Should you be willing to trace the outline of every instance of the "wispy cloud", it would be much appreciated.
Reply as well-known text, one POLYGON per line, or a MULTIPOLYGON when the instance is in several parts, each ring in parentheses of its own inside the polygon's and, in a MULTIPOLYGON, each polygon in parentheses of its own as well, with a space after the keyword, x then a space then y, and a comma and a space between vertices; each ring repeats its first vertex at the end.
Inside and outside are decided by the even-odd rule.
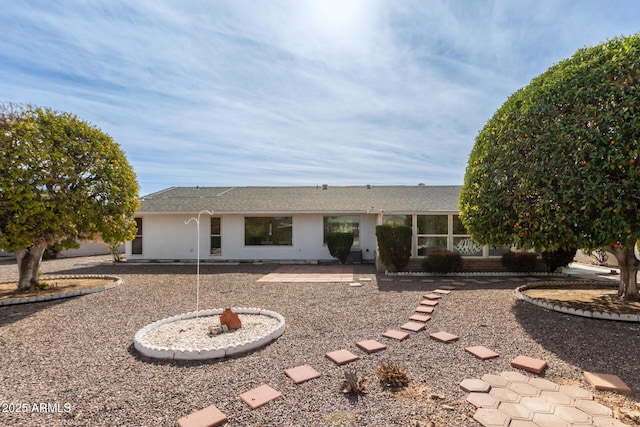
POLYGON ((640 11, 633 0, 617 2, 615 9, 608 1, 487 1, 483 2, 358 0, 218 1, 69 2, 17 1, 0 14, 0 100, 47 106, 76 114, 100 127, 120 143, 137 173, 144 194, 174 185, 260 185, 337 184, 460 184, 476 134, 509 95, 545 69, 584 46, 596 44, 616 35, 637 33, 640 11))

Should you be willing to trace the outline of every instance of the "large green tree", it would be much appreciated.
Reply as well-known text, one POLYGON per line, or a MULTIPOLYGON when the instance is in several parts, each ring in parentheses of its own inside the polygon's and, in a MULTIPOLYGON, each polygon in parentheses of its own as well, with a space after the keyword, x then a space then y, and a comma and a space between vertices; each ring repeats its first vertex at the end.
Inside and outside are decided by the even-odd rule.
POLYGON ((0 218, 0 249, 15 252, 19 271, 18 290, 33 290, 37 284, 39 267, 44 250, 51 244, 60 243, 64 247, 77 247, 78 241, 99 236, 107 243, 130 240, 135 232, 134 214, 138 207, 138 186, 135 175, 119 145, 99 129, 68 113, 61 113, 44 108, 6 104, 0 106, 0 218))
POLYGON ((581 248, 592 250, 601 247, 614 255, 621 269, 620 295, 626 299, 638 299, 637 275, 639 263, 634 254, 634 247, 640 236, 640 76, 640 36, 615 38, 594 47, 580 49, 572 57, 553 66, 507 99, 478 135, 467 166, 460 202, 461 218, 467 229, 478 242, 494 245, 534 246, 546 250, 581 248))

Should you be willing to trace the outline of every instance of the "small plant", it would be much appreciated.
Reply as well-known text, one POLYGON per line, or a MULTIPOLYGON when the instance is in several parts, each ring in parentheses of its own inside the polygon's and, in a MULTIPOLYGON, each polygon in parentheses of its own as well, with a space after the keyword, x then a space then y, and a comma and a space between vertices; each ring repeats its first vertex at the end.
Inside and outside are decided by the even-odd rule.
POLYGON ((591 255, 600 266, 606 265, 607 259, 608 261, 608 256, 607 252, 600 248, 601 249, 596 249, 591 255))
POLYGON ((342 383, 343 393, 348 394, 366 394, 367 392, 364 378, 358 378, 358 373, 354 370, 345 370, 344 373, 345 378, 342 383))
POLYGON ((432 251, 423 262, 423 269, 428 272, 447 273, 460 270, 461 269, 463 260, 459 253, 450 251, 443 250, 443 251, 432 251))
POLYGON ((112 255, 114 263, 115 262, 121 262, 122 260, 121 256, 122 250, 122 243, 118 242, 114 242, 109 244, 108 245, 109 250, 112 255))
POLYGON ((395 388, 405 387, 409 384, 410 380, 408 373, 398 365, 394 363, 383 363, 377 367, 376 372, 381 384, 386 387, 395 388))
POLYGON ((352 245, 353 245, 354 237, 352 233, 346 233, 335 232, 327 234, 327 246, 329 251, 331 255, 339 260, 341 264, 346 264, 352 245))
POLYGON ((520 272, 526 272, 535 271, 536 269, 537 254, 533 252, 516 252, 510 251, 504 253, 501 260, 503 266, 504 266, 511 271, 520 272))

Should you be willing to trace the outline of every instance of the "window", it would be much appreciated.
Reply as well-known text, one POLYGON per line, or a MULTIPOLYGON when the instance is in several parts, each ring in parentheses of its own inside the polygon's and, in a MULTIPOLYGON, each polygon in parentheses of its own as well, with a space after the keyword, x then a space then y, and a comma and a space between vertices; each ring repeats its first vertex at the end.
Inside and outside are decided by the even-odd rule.
POLYGON ((245 217, 245 245, 250 246, 260 246, 264 245, 283 246, 292 246, 292 217, 245 217))
POLYGON ((412 227, 412 215, 383 215, 382 225, 401 226, 405 226, 412 227))
POLYGON ((360 216, 329 216, 324 218, 324 236, 323 241, 326 246, 327 234, 334 232, 347 233, 352 233, 354 238, 353 245, 355 247, 360 247, 359 234, 359 224, 360 216))
POLYGON ((448 246, 448 215, 417 215, 417 235, 418 240, 417 244, 418 252, 418 256, 426 256, 430 252, 438 250, 447 250, 448 246))
POLYGON ((466 230, 460 219, 459 215, 453 215, 453 249, 458 252, 463 256, 482 256, 483 249, 482 246, 473 240, 466 230))
POLYGON ((210 222, 210 255, 221 255, 221 217, 211 217, 210 222))
POLYGON ((136 226, 137 228, 135 236, 133 241, 132 242, 132 248, 131 253, 134 254, 142 254, 142 218, 135 218, 136 226))

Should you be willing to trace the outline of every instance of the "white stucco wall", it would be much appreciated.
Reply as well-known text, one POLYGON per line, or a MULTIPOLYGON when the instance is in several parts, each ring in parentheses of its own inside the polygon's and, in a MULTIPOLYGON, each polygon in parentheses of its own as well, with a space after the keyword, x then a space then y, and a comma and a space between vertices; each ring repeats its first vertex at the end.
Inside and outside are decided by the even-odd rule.
MULTIPOLYGON (((293 246, 244 246, 244 215, 221 215, 222 245, 222 255, 210 255, 210 221, 208 215, 201 215, 200 234, 200 259, 213 261, 246 260, 328 260, 332 259, 327 247, 323 245, 323 214, 302 214, 293 216, 293 246)), ((128 260, 197 260, 197 227, 195 221, 185 224, 194 215, 141 215, 143 226, 143 255, 131 255, 131 242, 126 242, 126 255, 128 260)), ((375 229, 377 219, 376 215, 360 215, 360 237, 364 260, 373 260, 376 246, 375 229)))

